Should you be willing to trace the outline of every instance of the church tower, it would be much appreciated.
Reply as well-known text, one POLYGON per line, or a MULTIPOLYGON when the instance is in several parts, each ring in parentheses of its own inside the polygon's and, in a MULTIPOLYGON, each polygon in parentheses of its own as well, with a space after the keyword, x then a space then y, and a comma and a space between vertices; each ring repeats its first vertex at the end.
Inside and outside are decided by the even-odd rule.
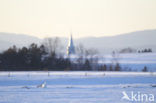
POLYGON ((72 33, 71 36, 70 36, 68 45, 67 49, 67 53, 68 55, 75 54, 75 49, 72 37, 72 33))

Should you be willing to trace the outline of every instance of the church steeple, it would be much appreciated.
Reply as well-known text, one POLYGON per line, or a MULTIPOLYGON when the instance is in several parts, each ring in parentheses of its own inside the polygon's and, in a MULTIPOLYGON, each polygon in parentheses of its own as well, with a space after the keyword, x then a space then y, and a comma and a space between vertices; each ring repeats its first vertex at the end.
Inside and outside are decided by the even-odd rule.
POLYGON ((75 54, 75 49, 73 41, 72 34, 71 34, 68 45, 67 49, 67 53, 68 55, 75 54))

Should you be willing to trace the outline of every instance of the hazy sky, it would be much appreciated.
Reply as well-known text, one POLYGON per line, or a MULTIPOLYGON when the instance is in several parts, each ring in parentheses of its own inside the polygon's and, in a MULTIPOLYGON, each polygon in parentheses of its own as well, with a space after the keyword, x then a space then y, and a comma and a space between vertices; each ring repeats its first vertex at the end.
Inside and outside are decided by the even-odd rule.
POLYGON ((22 33, 31 35, 43 38, 47 36, 60 36, 69 37, 71 30, 74 37, 95 36, 108 36, 135 31, 139 30, 152 29, 156 29, 156 0, 0 0, 0 32, 22 33))

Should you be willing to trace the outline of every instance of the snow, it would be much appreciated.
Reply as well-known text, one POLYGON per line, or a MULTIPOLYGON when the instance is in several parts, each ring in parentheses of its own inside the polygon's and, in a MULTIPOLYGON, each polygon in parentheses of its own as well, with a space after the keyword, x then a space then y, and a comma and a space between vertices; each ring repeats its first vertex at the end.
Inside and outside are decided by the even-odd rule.
MULTIPOLYGON (((156 95, 156 72, 81 72, 83 71, 77 72, 38 72, 33 71, 29 72, 0 72, 0 103, 132 103, 131 101, 121 100, 122 96, 122 92, 125 91, 128 93, 132 92, 130 91, 145 93, 150 93, 156 95), (37 88, 38 85, 44 84, 45 81, 46 83, 46 88, 37 88)), ((153 102, 148 102, 151 103, 155 103, 153 102)))
MULTIPOLYGON (((127 54, 117 54, 116 57, 118 59, 119 63, 127 63, 132 64, 130 63, 135 64, 142 64, 147 63, 145 64, 150 63, 155 63, 156 65, 156 53, 131 53, 127 54)), ((111 63, 112 58, 113 59, 112 55, 108 54, 107 55, 103 55, 102 59, 103 58, 104 58, 106 63, 111 63)))
MULTIPOLYGON (((140 71, 146 66, 149 72, 150 71, 156 71, 156 53, 131 53, 127 54, 117 54, 116 59, 123 69, 123 70, 126 69, 130 69, 134 71, 140 71)), ((113 58, 112 55, 108 54, 103 56, 101 56, 103 57, 99 59, 99 63, 105 63, 107 64, 112 63, 113 58), (102 59, 103 58, 105 59, 102 59)))
MULTIPOLYGON (((117 54, 115 55, 115 59, 116 59, 123 69, 124 70, 129 69, 127 70, 131 69, 133 71, 142 71, 142 69, 146 66, 149 72, 150 71, 155 71, 156 73, 156 53, 126 53, 128 54, 124 53, 122 54, 117 54)), ((99 55, 101 54, 97 55, 94 57, 98 57, 99 63, 102 64, 109 64, 113 62, 114 57, 112 57, 112 54, 107 54, 101 55, 103 54, 99 55)), ((77 58, 79 57, 75 55, 76 56, 72 56, 70 57, 72 61, 76 61, 76 57, 77 58)))

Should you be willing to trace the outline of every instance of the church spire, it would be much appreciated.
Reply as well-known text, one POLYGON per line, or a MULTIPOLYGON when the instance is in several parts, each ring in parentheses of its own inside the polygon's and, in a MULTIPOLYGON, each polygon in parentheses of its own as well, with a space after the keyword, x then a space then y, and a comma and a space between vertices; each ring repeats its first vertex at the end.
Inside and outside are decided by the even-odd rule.
POLYGON ((75 49, 72 36, 72 32, 71 34, 68 45, 67 49, 67 53, 68 55, 75 54, 75 49))

